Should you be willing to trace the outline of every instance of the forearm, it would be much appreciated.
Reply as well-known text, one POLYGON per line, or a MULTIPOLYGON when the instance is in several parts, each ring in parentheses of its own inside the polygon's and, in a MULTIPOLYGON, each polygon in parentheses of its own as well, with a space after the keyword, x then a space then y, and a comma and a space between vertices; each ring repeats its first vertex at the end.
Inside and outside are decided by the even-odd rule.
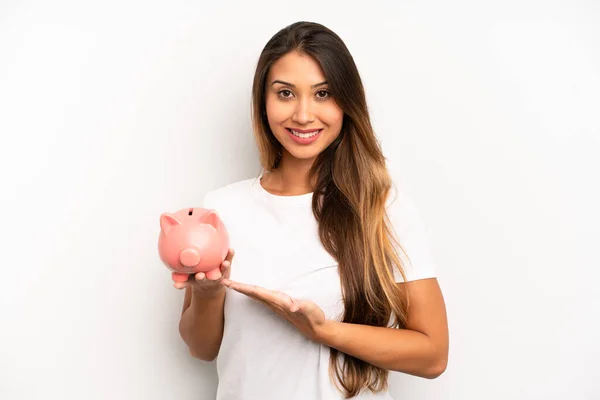
POLYGON ((320 343, 328 346, 384 369, 396 371, 431 379, 437 377, 445 370, 447 361, 447 351, 434 343, 432 339, 426 335, 417 331, 338 322, 334 321, 328 321, 320 337, 320 343))
POLYGON ((223 336, 224 318, 224 309, 225 290, 223 290, 213 297, 205 298, 199 294, 193 292, 191 302, 189 306, 182 314, 179 326, 180 335, 189 348, 192 355, 206 361, 211 361, 217 356, 223 336))

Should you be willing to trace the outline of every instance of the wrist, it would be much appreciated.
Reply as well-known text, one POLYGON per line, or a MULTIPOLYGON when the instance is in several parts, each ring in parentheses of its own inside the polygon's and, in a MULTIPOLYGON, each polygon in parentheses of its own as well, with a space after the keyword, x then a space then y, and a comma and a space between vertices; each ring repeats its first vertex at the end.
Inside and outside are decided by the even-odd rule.
POLYGON ((218 298, 225 293, 225 288, 219 285, 218 287, 213 288, 209 289, 205 288, 199 288, 195 286, 192 286, 192 297, 196 299, 205 300, 217 299, 218 298))
POLYGON ((332 320, 326 320, 320 327, 318 331, 316 341, 320 344, 326 345, 333 348, 332 344, 334 344, 338 335, 339 330, 342 323, 338 321, 332 320))

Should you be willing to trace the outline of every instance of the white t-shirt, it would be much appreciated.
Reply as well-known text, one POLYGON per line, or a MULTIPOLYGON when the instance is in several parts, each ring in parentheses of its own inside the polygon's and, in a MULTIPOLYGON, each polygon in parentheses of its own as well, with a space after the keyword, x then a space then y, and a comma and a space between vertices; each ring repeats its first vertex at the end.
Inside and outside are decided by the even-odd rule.
MULTIPOLYGON (((232 265, 231 280, 281 291, 295 298, 312 300, 321 307, 329 319, 341 320, 343 304, 336 260, 326 252, 318 238, 316 221, 311 209, 312 193, 296 196, 278 196, 265 191, 258 177, 240 181, 209 192, 204 199, 204 207, 217 210, 230 236, 230 245, 236 252, 232 265)), ((329 347, 315 343, 296 330, 291 324, 264 305, 231 289, 227 289, 224 308, 225 318, 223 339, 216 362, 218 375, 217 400, 327 400, 344 398, 329 378, 329 347)), ((388 201, 388 215, 412 264, 404 263, 408 281, 435 277, 435 268, 431 258, 425 233, 417 212, 405 196, 394 190, 388 201)), ((376 396, 367 391, 356 399, 392 399, 387 392, 376 396)))

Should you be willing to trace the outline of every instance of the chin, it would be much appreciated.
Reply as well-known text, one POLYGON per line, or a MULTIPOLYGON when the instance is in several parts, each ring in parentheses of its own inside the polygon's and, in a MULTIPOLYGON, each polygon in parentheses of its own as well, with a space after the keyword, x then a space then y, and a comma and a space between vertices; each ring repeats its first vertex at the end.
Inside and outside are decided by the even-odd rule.
POLYGON ((294 158, 302 160, 309 160, 314 159, 325 149, 317 148, 311 149, 307 148, 303 149, 286 148, 287 152, 294 158))
POLYGON ((310 145, 300 145, 296 143, 292 140, 286 137, 285 140, 281 140, 281 138, 278 138, 282 144, 288 154, 292 157, 296 159, 303 160, 309 160, 314 159, 321 154, 336 138, 322 137, 310 145))

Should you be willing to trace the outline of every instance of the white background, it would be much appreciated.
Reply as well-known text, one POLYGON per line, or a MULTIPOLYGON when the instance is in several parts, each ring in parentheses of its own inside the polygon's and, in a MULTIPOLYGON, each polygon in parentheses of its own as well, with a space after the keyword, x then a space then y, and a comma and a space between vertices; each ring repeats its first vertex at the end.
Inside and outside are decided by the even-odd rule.
POLYGON ((596 290, 600 275, 600 211, 600 4, 596 1, 486 1, 322 2, 222 2, 162 1, 45 2, 39 1, 0 2, 0 170, 1 176, 0 399, 214 399, 216 380, 214 365, 190 358, 177 330, 184 292, 175 290, 157 255, 158 214, 198 204, 207 190, 258 174, 259 166, 250 127, 250 93, 255 64, 266 41, 281 28, 300 19, 323 23, 341 36, 353 54, 365 84, 373 122, 395 178, 416 203, 429 233, 448 310, 451 338, 450 360, 446 373, 433 381, 392 373, 391 390, 397 400, 600 399, 600 296, 596 290))

